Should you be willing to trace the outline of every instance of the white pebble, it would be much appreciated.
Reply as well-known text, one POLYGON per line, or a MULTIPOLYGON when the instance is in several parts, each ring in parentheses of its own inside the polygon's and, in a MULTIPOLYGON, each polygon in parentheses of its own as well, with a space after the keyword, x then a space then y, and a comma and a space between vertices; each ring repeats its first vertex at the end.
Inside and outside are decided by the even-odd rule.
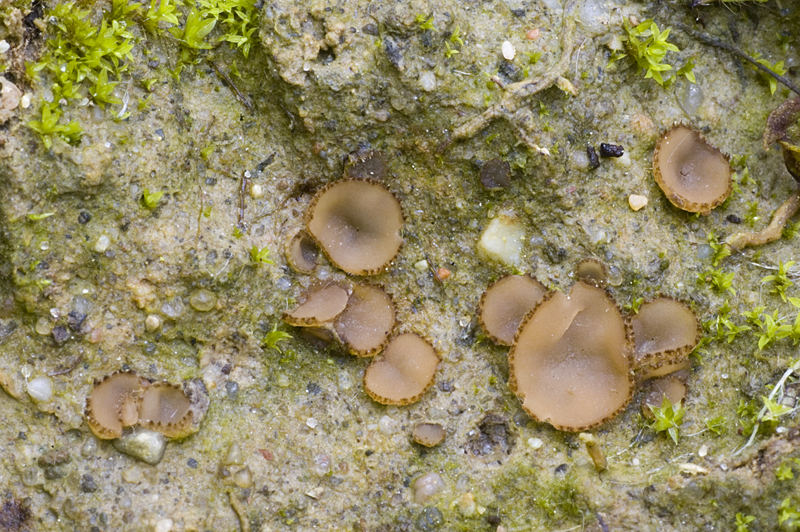
POLYGON ((535 450, 540 448, 543 446, 543 442, 541 439, 537 438, 530 438, 527 443, 531 448, 535 450))
POLYGON ((707 456, 708 452, 708 448, 707 445, 702 445, 698 451, 698 456, 702 458, 703 457, 707 456))
POLYGON ((425 271, 427 270, 429 266, 427 261, 425 260, 420 260, 414 264, 415 269, 419 271, 425 271))
POLYGON ((515 58, 516 52, 514 45, 508 41, 504 41, 502 45, 502 51, 503 57, 507 60, 511 61, 515 58))
POLYGON ((648 198, 645 196, 635 194, 631 194, 628 199, 629 205, 634 211, 638 211, 644 207, 648 204, 648 198))
POLYGON ((312 417, 307 419, 306 424, 309 427, 313 429, 318 425, 318 421, 314 418, 312 417))
POLYGON ((262 186, 258 184, 253 184, 251 187, 250 191, 251 197, 255 199, 259 199, 263 197, 264 195, 264 191, 262 186))
POLYGON ((10 46, 6 40, 0 40, 0 53, 6 53, 10 48, 10 46))
POLYGON ((52 382, 49 377, 41 376, 43 377, 38 377, 32 380, 27 383, 27 392, 34 400, 44 402, 48 401, 52 398, 53 390, 52 382))
POLYGON ((170 532, 173 527, 173 519, 162 519, 157 522, 155 528, 155 532, 170 532))
POLYGON ((161 321, 157 316, 153 315, 148 315, 145 321, 145 327, 148 332, 153 332, 157 330, 161 325, 161 321))
POLYGON ((32 96, 30 93, 27 93, 22 96, 21 101, 21 107, 25 109, 29 108, 31 104, 32 96))
POLYGON ((415 502, 422 504, 426 502, 432 497, 441 491, 445 488, 445 484, 442 478, 436 473, 428 473, 418 478, 414 483, 415 502))
POLYGON ((437 86, 435 73, 428 71, 420 75, 420 85, 424 91, 433 91, 437 86))
POLYGON ((635 466, 639 466, 640 464, 640 460, 637 458, 633 458, 632 461, 632 465, 635 466))
POLYGON ((382 434, 386 435, 390 435, 395 433, 398 429, 398 423, 394 419, 389 416, 384 415, 379 421, 378 429, 382 434))
POLYGON ((108 236, 102 234, 98 239, 94 247, 94 250, 99 253, 102 253, 106 251, 110 245, 110 240, 108 236))

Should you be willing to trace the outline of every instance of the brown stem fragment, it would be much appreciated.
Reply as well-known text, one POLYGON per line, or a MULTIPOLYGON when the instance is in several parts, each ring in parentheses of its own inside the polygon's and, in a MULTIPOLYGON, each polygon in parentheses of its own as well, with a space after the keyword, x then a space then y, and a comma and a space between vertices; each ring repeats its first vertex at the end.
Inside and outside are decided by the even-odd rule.
POLYGON ((800 209, 800 191, 795 190, 775 212, 771 221, 767 228, 757 232, 738 233, 728 238, 727 242, 732 248, 739 249, 749 246, 757 246, 778 240, 781 236, 783 230, 787 223, 800 209))

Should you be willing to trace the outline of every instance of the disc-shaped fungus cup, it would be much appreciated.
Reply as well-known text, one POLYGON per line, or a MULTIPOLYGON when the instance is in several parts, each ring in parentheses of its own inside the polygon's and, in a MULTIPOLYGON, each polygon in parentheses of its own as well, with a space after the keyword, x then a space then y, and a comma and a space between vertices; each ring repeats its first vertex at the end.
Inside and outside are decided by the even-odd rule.
POLYGON ((386 342, 395 324, 395 307, 389 295, 380 287, 371 285, 357 285, 353 285, 353 291, 349 298, 345 310, 338 316, 334 325, 338 337, 347 347, 352 354, 359 356, 371 356, 377 353, 386 342))
POLYGON ((96 436, 101 439, 107 439, 120 438, 123 428, 135 425, 139 420, 138 408, 143 394, 150 382, 131 372, 115 372, 96 383, 87 401, 85 413, 89 427, 96 436))
POLYGON ((510 378, 508 386, 522 398, 524 409, 537 421, 549 423, 559 430, 582 431, 599 425, 612 418, 626 406, 631 399, 634 387, 629 361, 632 349, 627 325, 615 303, 604 290, 579 281, 572 288, 568 296, 559 291, 550 291, 541 303, 525 317, 509 353, 510 378))
POLYGON ((296 232, 287 239, 285 253, 287 262, 296 272, 308 274, 313 273, 317 266, 318 252, 318 248, 316 244, 309 234, 304 229, 296 232))
POLYGON ((440 359, 432 346, 424 339, 413 333, 404 333, 393 338, 387 346, 382 356, 376 359, 367 369, 364 376, 364 387, 369 396, 379 403, 401 405, 414 403, 420 399, 425 391, 433 382, 436 369, 440 359))
POLYGON ((166 436, 173 438, 183 437, 189 434, 192 418, 190 401, 181 388, 166 382, 152 384, 143 395, 139 411, 140 424, 145 427, 160 432, 166 436))
POLYGON ((660 297, 640 305, 638 313, 630 318, 634 339, 635 353, 632 366, 638 371, 638 379, 642 380, 663 375, 689 366, 687 356, 698 343, 702 334, 698 320, 690 308, 681 302, 667 297, 660 297))
POLYGON ((286 322, 294 326, 307 327, 314 327, 330 323, 345 310, 349 297, 348 290, 336 284, 329 284, 312 288, 307 292, 305 301, 294 310, 284 312, 282 318, 286 322))
POLYGON ((355 275, 373 275, 384 269, 396 256, 403 242, 400 233, 403 223, 402 209, 399 202, 389 190, 377 183, 365 180, 346 179, 328 185, 316 194, 307 212, 307 230, 335 265, 346 272, 355 275))
POLYGON ((604 263, 594 258, 586 258, 579 262, 575 270, 575 275, 577 279, 586 283, 602 288, 606 287, 608 275, 608 269, 604 263))
POLYGON ((507 275, 489 286, 482 296, 479 306, 479 318, 482 328, 488 337, 497 344, 510 346, 524 316, 540 302, 547 291, 546 287, 532 276, 528 275, 507 275))
POLYGON ((684 125, 678 125, 669 130, 658 139, 653 157, 653 171, 656 182, 673 205, 688 212, 705 213, 719 205, 727 199, 732 189, 732 171, 728 156, 709 144, 701 134, 684 125))
POLYGON ((642 399, 641 407, 643 415, 648 419, 654 419, 654 415, 651 407, 656 408, 662 408, 663 402, 665 397, 672 405, 676 405, 685 399, 687 390, 682 378, 676 374, 672 374, 653 380, 650 384, 642 399))

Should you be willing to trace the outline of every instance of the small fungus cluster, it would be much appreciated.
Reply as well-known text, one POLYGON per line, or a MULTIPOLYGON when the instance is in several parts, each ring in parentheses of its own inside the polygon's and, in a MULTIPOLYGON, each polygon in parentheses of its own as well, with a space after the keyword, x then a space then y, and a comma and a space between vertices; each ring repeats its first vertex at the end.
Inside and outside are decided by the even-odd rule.
POLYGON ((647 404, 662 403, 652 395, 662 393, 672 400, 680 401, 684 397, 677 393, 682 385, 685 394, 685 373, 674 373, 689 367, 687 356, 700 340, 700 331, 696 317, 683 303, 664 297, 642 304, 638 314, 626 318, 604 287, 606 282, 606 268, 602 262, 587 258, 576 267, 577 280, 568 294, 555 290, 548 290, 531 276, 507 276, 492 284, 482 297, 479 311, 481 324, 487 335, 498 344, 511 346, 509 353, 509 388, 521 398, 523 408, 537 421, 549 423, 560 430, 581 431, 598 426, 614 417, 625 408, 633 396, 637 384, 656 377, 645 399, 647 404))
MULTIPOLYGON (((302 327, 307 337, 322 343, 339 342, 354 356, 368 357, 384 351, 367 369, 364 378, 365 390, 375 401, 385 404, 408 404, 417 401, 433 381, 439 358, 431 344, 415 333, 404 333, 390 338, 396 324, 396 311, 390 296, 380 286, 363 282, 331 283, 313 285, 305 294, 305 299, 298 307, 283 314, 283 320, 293 326, 302 327)), ((327 185, 314 196, 306 214, 306 231, 295 232, 287 242, 286 254, 288 263, 299 273, 312 273, 316 267, 318 246, 335 266, 352 275, 365 276, 382 272, 396 256, 403 243, 401 232, 404 223, 401 205, 392 193, 378 182, 386 173, 386 161, 379 152, 350 155, 342 180, 327 185)))
POLYGON ((87 401, 85 413, 89 427, 98 438, 105 439, 121 438, 124 429, 138 425, 160 433, 170 438, 183 438, 198 431, 208 407, 208 397, 203 386, 194 382, 187 383, 182 387, 166 382, 153 382, 137 375, 131 371, 114 373, 97 382, 87 401))

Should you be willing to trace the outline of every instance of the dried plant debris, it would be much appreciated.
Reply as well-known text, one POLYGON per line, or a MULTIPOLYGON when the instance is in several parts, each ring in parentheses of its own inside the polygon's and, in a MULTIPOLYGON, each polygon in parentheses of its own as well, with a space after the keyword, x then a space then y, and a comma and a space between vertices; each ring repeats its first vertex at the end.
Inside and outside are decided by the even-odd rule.
POLYGON ((653 171, 656 182, 672 204, 682 210, 698 213, 707 213, 727 199, 732 191, 732 171, 728 156, 708 143, 703 135, 682 124, 674 127, 662 135, 657 142, 653 158, 653 171))
POLYGON ((404 223, 402 209, 399 202, 389 190, 372 180, 345 179, 330 184, 318 192, 312 201, 306 215, 308 231, 330 259, 333 264, 348 273, 355 275, 373 275, 384 270, 398 253, 403 242, 400 232, 404 223))
POLYGON ((140 377, 133 372, 115 372, 96 384, 87 401, 86 408, 87 423, 98 438, 105 439, 121 438, 124 428, 139 424, 159 432, 171 438, 182 438, 197 431, 207 410, 209 402, 206 389, 200 380, 189 381, 182 388, 166 382, 152 383, 148 380, 140 377))
POLYGON ((509 387, 522 398, 524 409, 536 420, 549 423, 560 430, 580 431, 597 426, 612 418, 629 403, 634 389, 629 363, 632 352, 629 329, 616 304, 604 290, 578 281, 567 295, 558 291, 551 291, 524 319, 509 353, 509 387))
POLYGON ((404 333, 393 338, 387 346, 382 356, 376 359, 367 369, 364 376, 365 391, 376 401, 383 404, 396 404, 401 405, 414 403, 420 399, 427 388, 433 383, 436 369, 440 360, 438 355, 430 343, 415 333, 404 333))
POLYGON ((304 230, 300 230, 295 232, 288 238, 286 243, 285 254, 287 262, 292 269, 299 273, 310 274, 316 270, 319 252, 317 245, 308 233, 304 230))
POLYGON ((479 306, 479 320, 484 331, 491 340, 500 345, 511 345, 524 316, 541 301, 547 291, 546 287, 532 276, 528 275, 510 275, 502 278, 489 286, 482 296, 479 306))

